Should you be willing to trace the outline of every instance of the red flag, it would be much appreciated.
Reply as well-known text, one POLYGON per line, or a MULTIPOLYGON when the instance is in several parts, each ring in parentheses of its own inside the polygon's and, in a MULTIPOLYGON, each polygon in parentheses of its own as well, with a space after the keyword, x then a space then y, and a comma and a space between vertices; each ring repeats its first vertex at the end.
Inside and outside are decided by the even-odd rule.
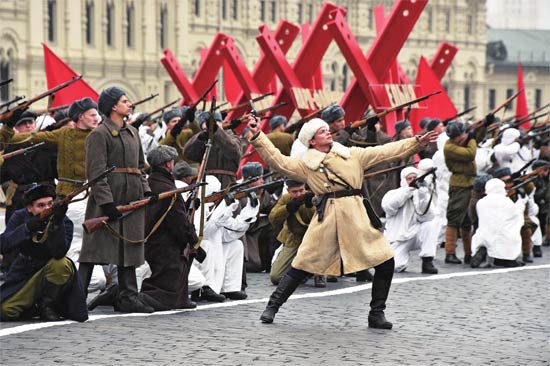
POLYGON ((421 119, 426 117, 431 118, 438 118, 442 120, 452 117, 457 114, 457 110, 442 86, 439 79, 435 74, 424 57, 420 57, 416 83, 422 87, 422 94, 425 95, 437 91, 441 91, 441 93, 433 96, 424 101, 428 107, 424 109, 412 109, 410 116, 410 120, 414 130, 418 131, 420 130, 418 125, 421 119))
MULTIPOLYGON (((47 45, 43 43, 44 59, 48 90, 79 75, 51 50, 47 45)), ((88 84, 82 78, 69 86, 55 93, 55 97, 51 105, 53 107, 71 103, 76 100, 86 97, 90 97, 97 102, 99 94, 88 84)))
MULTIPOLYGON (((518 95, 516 103, 516 119, 520 119, 528 115, 528 110, 526 98, 525 91, 524 91, 518 95)), ((521 63, 518 63, 517 80, 517 91, 524 89, 524 85, 522 69, 521 63)), ((529 121, 527 121, 520 126, 524 128, 529 128, 529 121)))

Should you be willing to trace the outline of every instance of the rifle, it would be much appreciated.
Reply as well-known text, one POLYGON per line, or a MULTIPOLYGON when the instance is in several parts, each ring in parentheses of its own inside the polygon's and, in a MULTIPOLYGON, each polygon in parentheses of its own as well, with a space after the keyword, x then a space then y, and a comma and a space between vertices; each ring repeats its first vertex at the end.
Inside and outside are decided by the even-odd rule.
MULTIPOLYGON (((249 105, 249 101, 237 105, 233 107, 227 108, 220 111, 222 113, 226 113, 243 108, 249 105)), ((262 100, 268 96, 270 96, 274 94, 273 92, 269 92, 261 95, 255 98, 251 98, 252 102, 256 102, 262 100)), ((216 107, 219 108, 223 105, 227 104, 227 102, 216 107)))
POLYGON ((531 164, 535 162, 536 160, 537 159, 533 158, 523 166, 515 172, 511 174, 511 180, 514 180, 521 176, 523 171, 528 168, 531 164))
POLYGON ((10 105, 20 100, 25 98, 25 96, 16 96, 15 98, 4 103, 0 105, 0 108, 8 107, 9 109, 9 105, 10 105))
POLYGON ((66 105, 61 105, 56 107, 43 109, 39 110, 36 111, 37 115, 48 114, 54 113, 54 112, 68 108, 71 105, 69 104, 64 104, 66 105))
POLYGON ((160 95, 158 94, 160 93, 154 93, 156 94, 152 94, 149 96, 137 101, 138 102, 132 103, 132 108, 135 109, 135 107, 146 102, 155 98, 160 95))
MULTIPOLYGON (((284 184, 284 179, 282 178, 272 182, 265 183, 261 185, 256 186, 243 189, 236 192, 227 192, 229 193, 223 198, 229 203, 242 198, 247 197, 257 190, 264 189, 276 187, 282 187, 284 184)), ((254 194, 251 198, 256 198, 254 194)), ((255 203, 251 204, 255 207, 255 203)))
POLYGON ((412 163, 409 163, 381 170, 370 173, 368 173, 364 174, 364 178, 371 178, 378 175, 383 174, 384 174, 398 170, 406 167, 411 166, 415 164, 415 162, 410 162, 412 163))
POLYGON ((507 184, 506 192, 508 197, 513 196, 519 188, 528 184, 537 179, 536 175, 532 177, 522 181, 518 184, 509 186, 509 188, 507 184))
POLYGON ((9 153, 2 154, 1 156, 2 160, 5 160, 15 156, 23 154, 27 154, 28 152, 38 148, 45 144, 45 142, 41 142, 24 148, 18 149, 9 153))
POLYGON ((17 110, 21 110, 23 111, 29 108, 31 104, 32 104, 39 100, 52 95, 58 91, 68 86, 81 79, 83 77, 80 75, 72 78, 72 79, 42 93, 32 98, 17 105, 16 107, 5 112, 0 115, 0 121, 8 120, 13 117, 14 112, 17 110))
POLYGON ((381 118, 392 112, 399 110, 425 100, 432 96, 436 95, 442 92, 439 90, 420 97, 399 105, 394 107, 392 107, 386 110, 367 117, 363 119, 353 122, 351 125, 352 128, 356 128, 360 127, 370 120, 376 118, 381 118))
MULTIPOLYGON (((212 96, 211 107, 209 118, 208 131, 208 139, 205 145, 206 147, 197 176, 197 181, 206 184, 206 169, 210 153, 212 146, 212 142, 214 131, 213 129, 216 122, 214 114, 216 106, 216 97, 212 96)), ((204 234, 205 209, 204 204, 200 205, 201 212, 198 237, 198 241, 192 246, 186 246, 183 254, 190 262, 196 258, 201 263, 203 262, 206 256, 206 252, 200 247, 204 234)), ((196 211, 196 207, 194 203, 198 195, 198 188, 195 188, 188 199, 192 207, 188 214, 189 223, 194 223, 194 216, 196 211)), ((205 189, 203 188, 200 193, 201 193, 200 203, 205 203, 205 189)))
POLYGON ((311 119, 317 117, 322 113, 325 108, 321 108, 309 114, 294 123, 289 125, 285 128, 284 132, 288 133, 292 133, 300 128, 307 122, 311 119))
POLYGON ((257 181, 261 178, 265 179, 266 178, 271 176, 276 173, 273 171, 263 175, 251 178, 245 181, 227 187, 226 189, 215 192, 205 197, 205 202, 208 203, 215 202, 219 201, 227 196, 230 192, 234 192, 238 191, 243 187, 245 187, 251 183, 257 181))
MULTIPOLYGON (((277 104, 257 111, 255 109, 251 109, 251 113, 243 115, 240 119, 241 123, 250 115, 252 115, 257 116, 262 118, 266 118, 265 114, 270 111, 277 109, 287 104, 287 102, 281 102, 277 104)), ((227 129, 231 128, 232 127, 231 122, 226 122, 222 124, 222 128, 227 129)), ((251 99, 248 103, 253 103, 251 99)))
POLYGON ((11 78, 9 79, 0 81, 0 87, 4 86, 12 82, 13 80, 13 78, 11 78))
MULTIPOLYGON (((40 213, 40 218, 44 219, 52 217, 56 208, 63 205, 67 205, 73 201, 73 199, 81 193, 87 190, 92 186, 99 181, 103 179, 113 171, 117 167, 113 166, 104 171, 98 176, 90 180, 69 193, 68 195, 61 199, 55 202, 51 208, 47 208, 40 213)), ((38 233, 34 234, 32 240, 36 243, 42 243, 46 240, 48 231, 46 227, 43 233, 38 233), (38 236, 41 234, 41 237, 38 236)))
POLYGON ((445 126, 450 122, 462 116, 467 114, 476 109, 477 109, 477 105, 473 107, 469 108, 457 114, 452 117, 446 119, 442 121, 442 124, 445 126))
MULTIPOLYGON (((503 108, 507 106, 511 101, 518 97, 520 93, 521 93, 525 90, 523 88, 516 92, 515 94, 508 98, 502 103, 489 112, 489 114, 495 114, 503 108)), ((468 133, 472 131, 474 132, 476 131, 483 126, 483 121, 484 121, 486 117, 482 117, 484 118, 479 119, 466 127, 466 133, 468 133)))
POLYGON ((146 121, 154 115, 175 104, 178 102, 179 102, 180 98, 177 98, 177 99, 164 105, 159 108, 158 108, 152 112, 148 113, 142 117, 141 116, 141 120, 146 121))
MULTIPOLYGON (((547 165, 540 166, 539 168, 535 169, 528 173, 523 175, 513 177, 515 173, 514 173, 509 180, 505 181, 507 182, 507 186, 510 186, 519 182, 523 182, 531 178, 531 177, 535 177, 545 171, 550 170, 550 164, 545 164, 547 165)), ((521 170, 517 171, 521 173, 521 170)))
POLYGON ((423 182, 425 178, 431 174, 435 174, 437 167, 433 167, 430 169, 425 173, 420 176, 416 177, 409 185, 409 187, 419 188, 418 183, 423 182))
MULTIPOLYGON (((206 102, 206 97, 214 87, 218 81, 218 79, 215 79, 214 81, 205 91, 196 102, 191 104, 189 107, 192 108, 196 108, 198 104, 202 101, 204 101, 205 104, 206 102)), ((204 104, 203 106, 203 110, 205 108, 204 104)))
MULTIPOLYGON (((122 214, 131 212, 144 207, 148 205, 152 197, 148 197, 143 199, 131 202, 125 205, 120 205, 116 206, 117 211, 122 214)), ((109 219, 107 216, 99 216, 101 217, 92 218, 84 221, 83 226, 86 233, 92 233, 100 228, 104 226, 109 219)), ((199 186, 204 185, 204 183, 197 183, 188 186, 160 193, 159 196, 159 200, 165 199, 169 197, 196 189, 199 186)))

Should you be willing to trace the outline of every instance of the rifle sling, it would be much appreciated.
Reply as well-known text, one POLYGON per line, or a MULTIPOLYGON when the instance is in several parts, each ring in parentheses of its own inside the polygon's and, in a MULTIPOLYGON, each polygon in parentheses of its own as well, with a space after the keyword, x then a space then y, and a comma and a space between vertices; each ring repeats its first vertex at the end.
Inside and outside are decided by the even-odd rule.
POLYGON ((172 208, 177 198, 177 194, 173 194, 169 207, 167 209, 154 225, 150 232, 144 239, 138 240, 134 240, 124 237, 115 230, 107 221, 102 221, 111 234, 121 240, 134 244, 138 244, 145 243, 156 231, 160 226, 169 212, 172 208))

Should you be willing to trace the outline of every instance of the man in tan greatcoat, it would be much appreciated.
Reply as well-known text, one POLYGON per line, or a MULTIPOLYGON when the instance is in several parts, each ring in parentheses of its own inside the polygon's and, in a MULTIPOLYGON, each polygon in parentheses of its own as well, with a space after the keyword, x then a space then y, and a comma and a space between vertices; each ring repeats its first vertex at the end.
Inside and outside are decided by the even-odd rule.
POLYGON ((144 157, 138 131, 126 122, 126 118, 131 114, 132 106, 124 91, 117 87, 110 87, 101 92, 98 102, 99 111, 106 116, 102 123, 89 134, 86 140, 86 175, 89 180, 98 176, 109 167, 117 166, 112 173, 92 186, 85 215, 86 219, 102 216, 109 216, 108 223, 113 232, 105 226, 92 233, 84 235, 79 261, 79 270, 85 289, 89 284, 94 264, 117 264, 119 290, 115 304, 115 309, 124 312, 154 312, 153 308, 141 301, 138 297, 135 268, 144 263, 144 246, 142 241, 144 237, 145 210, 137 210, 123 219, 115 206, 142 199, 146 196, 152 196, 151 203, 158 201, 158 196, 151 192, 143 170, 144 166, 144 157))
POLYGON ((261 317, 262 322, 271 323, 280 307, 294 291, 305 277, 312 273, 328 275, 357 272, 372 267, 376 268, 372 288, 371 310, 368 318, 369 328, 391 329, 392 323, 386 320, 384 312, 394 270, 393 252, 388 242, 381 232, 372 226, 364 206, 360 191, 364 170, 373 165, 385 161, 402 159, 419 151, 429 143, 435 140, 435 134, 429 133, 421 137, 411 138, 398 142, 370 148, 348 148, 333 141, 328 124, 320 119, 313 119, 304 125, 298 137, 301 142, 309 148, 301 160, 284 156, 272 145, 264 134, 259 130, 257 120, 250 116, 248 126, 253 135, 251 142, 267 164, 291 179, 305 181, 316 196, 314 200, 317 211, 312 220, 296 256, 291 266, 271 296, 266 308, 261 317))

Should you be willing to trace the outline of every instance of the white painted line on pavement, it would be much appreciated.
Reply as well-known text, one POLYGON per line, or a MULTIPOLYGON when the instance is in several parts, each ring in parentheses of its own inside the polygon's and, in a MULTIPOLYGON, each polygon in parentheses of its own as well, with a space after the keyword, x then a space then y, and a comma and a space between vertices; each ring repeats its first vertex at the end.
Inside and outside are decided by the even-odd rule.
MULTIPOLYGON (((210 304, 204 305, 200 305, 195 309, 176 310, 156 312, 151 314, 137 313, 131 313, 96 315, 90 315, 87 322, 104 319, 126 317, 142 317, 179 314, 182 313, 208 309, 230 307, 257 303, 268 302, 268 298, 252 299, 210 304)), ((419 277, 401 278, 393 279, 392 285, 410 282, 443 280, 453 278, 497 274, 527 270, 550 269, 550 264, 544 265, 529 266, 478 271, 460 272, 419 277)), ((49 322, 28 324, 0 330, 0 337, 2 337, 40 329, 77 323, 73 321, 61 321, 59 322, 49 322)), ((363 291, 371 288, 371 283, 367 284, 349 287, 341 289, 297 295, 292 295, 289 299, 315 298, 348 294, 363 291)))

